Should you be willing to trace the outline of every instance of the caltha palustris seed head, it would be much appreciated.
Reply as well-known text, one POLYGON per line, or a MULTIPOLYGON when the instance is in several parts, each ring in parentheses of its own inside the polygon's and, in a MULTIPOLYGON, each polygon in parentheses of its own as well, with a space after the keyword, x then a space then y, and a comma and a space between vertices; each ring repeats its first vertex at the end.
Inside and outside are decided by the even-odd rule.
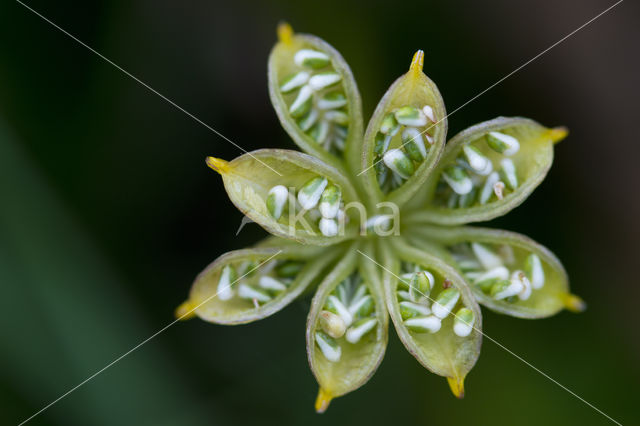
POLYGON ((282 24, 268 63, 269 94, 276 112, 286 132, 304 152, 268 148, 244 154, 230 162, 209 156, 206 163, 221 176, 230 199, 242 213, 273 235, 252 247, 223 254, 197 276, 187 300, 175 311, 180 320, 195 316, 209 322, 228 325, 247 323, 272 315, 301 295, 313 293, 306 324, 306 342, 309 365, 319 385, 315 410, 325 412, 331 400, 359 388, 373 375, 385 353, 390 321, 404 346, 426 369, 445 378, 455 396, 464 396, 464 380, 479 356, 482 337, 481 305, 496 312, 523 318, 546 318, 565 308, 578 312, 586 307, 582 300, 569 292, 567 276, 560 262, 549 250, 520 234, 464 225, 499 217, 522 203, 546 175, 553 159, 553 145, 568 135, 565 128, 547 128, 529 119, 501 117, 472 126, 447 141, 447 114, 438 87, 424 74, 424 51, 415 52, 408 70, 388 88, 365 127, 359 91, 348 64, 332 46, 312 35, 294 33, 288 24, 282 24))

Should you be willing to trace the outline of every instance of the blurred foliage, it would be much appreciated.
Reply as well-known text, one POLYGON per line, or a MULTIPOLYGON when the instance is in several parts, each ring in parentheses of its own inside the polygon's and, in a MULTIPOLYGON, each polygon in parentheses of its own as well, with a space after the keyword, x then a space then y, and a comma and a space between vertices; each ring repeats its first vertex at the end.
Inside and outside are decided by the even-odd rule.
MULTIPOLYGON (((203 165, 205 155, 234 158, 238 150, 14 1, 0 4, 0 305, 0 423, 17 424, 172 321, 172 309, 183 300, 195 274, 221 253, 249 244, 265 234, 254 224, 235 236, 241 217, 225 196, 220 179, 203 165)), ((481 2, 459 1, 399 4, 338 1, 206 2, 134 1, 26 3, 246 149, 292 147, 269 105, 266 84, 266 62, 278 20, 287 19, 297 30, 320 35, 341 51, 357 76, 367 116, 389 84, 404 71, 417 47, 427 51, 425 70, 439 86, 450 112, 610 5, 602 1, 481 2)), ((485 314, 484 329, 487 334, 623 424, 638 423, 636 387, 640 381, 640 346, 636 302, 640 295, 636 269, 640 210, 637 129, 639 6, 627 1, 450 117, 450 135, 474 123, 500 115, 524 115, 548 125, 566 124, 571 130, 570 138, 558 145, 551 175, 524 205, 493 225, 524 232, 552 249, 565 263, 575 292, 587 300, 590 309, 582 315, 563 314, 536 322, 485 314)), ((60 425, 169 424, 394 424, 608 424, 605 418, 486 339, 481 358, 467 380, 467 396, 460 402, 451 396, 444 380, 423 370, 392 336, 386 358, 372 381, 359 391, 336 401, 323 417, 313 413, 316 384, 306 364, 303 329, 309 300, 300 300, 272 318, 247 326, 224 327, 193 321, 171 327, 33 420, 32 424, 60 425)))

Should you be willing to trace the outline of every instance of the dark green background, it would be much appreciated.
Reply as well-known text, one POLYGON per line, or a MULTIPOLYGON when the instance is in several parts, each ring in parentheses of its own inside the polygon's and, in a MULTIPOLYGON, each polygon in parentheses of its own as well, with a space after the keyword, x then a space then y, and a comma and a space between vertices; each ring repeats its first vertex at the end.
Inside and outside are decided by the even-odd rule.
MULTIPOLYGON (((14 1, 5 0, 0 9, 0 423, 15 425, 172 321, 173 308, 185 298, 194 275, 221 253, 248 245, 265 234, 255 225, 249 225, 237 238, 234 234, 241 218, 224 193, 220 178, 204 166, 206 154, 231 159, 241 152, 14 1)), ((429 2, 273 1, 260 3, 224 1, 51 2, 28 0, 29 5, 248 150, 265 147, 293 147, 271 109, 266 87, 266 63, 278 20, 287 19, 296 30, 318 34, 341 51, 354 70, 368 116, 390 83, 406 70, 414 50, 426 50, 425 71, 438 84, 450 112, 612 4, 608 1, 467 1, 429 2)), ((450 117, 450 135, 472 124, 501 115, 524 115, 548 125, 568 125, 572 135, 557 146, 555 163, 547 179, 525 204, 494 224, 528 234, 551 249, 564 261, 574 289, 590 306, 583 315, 564 313, 543 321, 526 321, 485 313, 484 332, 623 424, 638 423, 640 334, 638 330, 640 206, 639 184, 638 93, 640 25, 638 4, 628 0, 450 117)), ((300 301, 261 323, 231 328, 194 321, 176 324, 30 422, 51 425, 410 424, 523 425, 609 424, 600 414, 486 339, 481 358, 467 379, 467 396, 460 402, 451 395, 444 379, 424 371, 392 334, 386 357, 375 377, 359 391, 334 401, 326 415, 316 415, 312 409, 317 388, 305 359, 304 328, 308 301, 300 301)))

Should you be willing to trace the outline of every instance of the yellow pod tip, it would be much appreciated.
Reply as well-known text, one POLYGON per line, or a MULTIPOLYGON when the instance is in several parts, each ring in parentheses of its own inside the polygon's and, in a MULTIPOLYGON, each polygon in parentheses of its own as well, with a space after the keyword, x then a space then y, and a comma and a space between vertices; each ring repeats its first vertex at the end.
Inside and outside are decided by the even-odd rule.
POLYGON ((218 158, 212 157, 207 157, 206 160, 206 164, 212 169, 217 172, 221 174, 227 173, 229 170, 229 166, 227 161, 218 158))
POLYGON ((279 41, 285 44, 290 45, 292 42, 293 34, 293 30, 291 26, 286 22, 280 22, 277 28, 277 33, 279 41))
POLYGON ((420 50, 417 50, 413 56, 410 66, 410 71, 413 71, 414 74, 418 74, 422 72, 424 63, 424 51, 420 50))
POLYGON ((447 380, 449 385, 452 392, 457 398, 462 399, 464 396, 464 377, 459 378, 451 377, 447 377, 447 380))
POLYGON ((547 131, 547 135, 552 142, 554 144, 559 142, 568 136, 569 132, 568 128, 562 126, 560 127, 552 128, 547 131))
POLYGON ((577 313, 582 312, 586 310, 587 306, 586 302, 578 296, 573 294, 567 294, 564 298, 564 304, 566 309, 572 312, 577 313))
POLYGON ((316 400, 315 405, 315 409, 317 413, 323 413, 327 410, 332 399, 332 397, 327 391, 320 387, 316 400))
POLYGON ((195 315, 194 310, 195 312, 195 305, 188 300, 181 304, 177 307, 174 313, 176 319, 181 320, 187 320, 193 318, 195 315))

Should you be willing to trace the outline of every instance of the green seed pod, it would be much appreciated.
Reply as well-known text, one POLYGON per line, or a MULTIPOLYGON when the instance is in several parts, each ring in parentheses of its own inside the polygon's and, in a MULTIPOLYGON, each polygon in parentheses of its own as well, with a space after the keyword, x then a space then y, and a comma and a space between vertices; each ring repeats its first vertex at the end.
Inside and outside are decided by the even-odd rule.
MULTIPOLYGON (((354 172, 365 177, 364 185, 368 196, 375 201, 386 198, 400 206, 412 198, 426 180, 441 152, 444 145, 447 125, 445 107, 436 85, 422 72, 424 55, 421 50, 414 55, 409 71, 394 82, 380 101, 370 121, 365 134, 363 151, 357 152, 355 157, 354 172), (412 173, 397 173, 406 180, 393 187, 386 188, 379 185, 374 165, 380 159, 375 156, 380 155, 375 149, 378 134, 389 135, 399 132, 395 129, 403 126, 415 127, 423 138, 433 142, 431 147, 412 173), (429 114, 437 120, 433 124, 424 112, 424 106, 430 106, 429 114)), ((401 135, 396 135, 390 142, 390 148, 397 150, 404 148, 401 135)), ((412 155, 416 155, 421 150, 417 146, 412 155)), ((389 163, 385 162, 389 168, 389 163)))
POLYGON ((272 213, 277 213, 272 200, 271 208, 267 203, 270 189, 278 185, 296 190, 298 199, 303 208, 315 207, 325 187, 330 185, 339 187, 345 203, 357 199, 355 191, 346 177, 336 169, 315 158, 298 152, 285 150, 260 150, 245 154, 229 162, 211 157, 207 158, 207 165, 222 175, 226 190, 231 200, 241 212, 273 234, 301 242, 322 245, 333 244, 352 236, 357 232, 357 224, 346 225, 344 233, 337 233, 331 236, 323 235, 316 223, 305 218, 301 208, 295 208, 295 202, 290 202, 288 212, 276 220, 272 213))
POLYGON ((548 129, 529 119, 500 117, 474 126, 458 134, 448 143, 437 168, 429 179, 424 194, 412 201, 412 207, 417 208, 417 213, 411 216, 411 220, 449 225, 488 220, 504 214, 522 203, 544 178, 551 165, 553 157, 553 144, 563 139, 568 132, 563 128, 548 129), (505 173, 505 181, 500 181, 498 174, 491 173, 486 177, 481 173, 475 173, 482 189, 476 202, 463 208, 447 206, 452 190, 437 184, 442 181, 449 182, 447 175, 452 166, 456 166, 458 157, 465 154, 465 147, 470 147, 474 152, 478 152, 491 161, 495 170, 501 167, 505 173), (503 142, 502 148, 496 149, 498 142, 490 146, 486 139, 503 142), (508 156, 510 162, 502 162, 508 156))
POLYGON ((402 342, 421 364, 434 373, 447 377, 450 387, 456 396, 462 397, 464 393, 463 380, 475 363, 479 355, 482 336, 481 329, 481 316, 479 308, 470 290, 461 276, 452 268, 440 259, 400 241, 394 241, 392 247, 388 247, 384 250, 385 266, 384 282, 385 294, 390 315, 402 342), (454 331, 454 315, 449 315, 441 319, 434 315, 412 316, 407 309, 407 304, 398 298, 398 272, 401 261, 411 262, 433 273, 436 283, 430 300, 434 301, 432 311, 438 303, 453 296, 457 299, 455 306, 461 306, 472 311, 475 318, 475 328, 465 337, 458 336, 454 331), (440 291, 445 278, 451 287, 440 291), (439 321, 440 328, 436 329, 439 321))
MULTIPOLYGON (((358 268, 358 262, 362 260, 355 247, 352 247, 326 277, 319 287, 313 299, 307 322, 307 350, 310 367, 320 386, 316 407, 316 411, 323 412, 327 408, 330 400, 356 389, 368 381, 382 359, 387 342, 387 314, 382 296, 379 274, 375 264, 362 264, 362 268, 358 268), (375 308, 370 317, 350 324, 344 336, 334 340, 341 353, 340 359, 336 361, 328 358, 316 340, 316 335, 321 326, 320 314, 325 308, 329 299, 334 298, 334 303, 339 297, 331 296, 356 269, 363 278, 363 282, 374 302, 375 308)), ((347 304, 350 295, 345 295, 347 304)))
POLYGON ((584 302, 569 292, 568 278, 564 269, 553 253, 544 247, 525 236, 511 232, 473 227, 448 228, 423 225, 418 232, 443 245, 448 253, 444 255, 455 264, 454 255, 457 256, 461 247, 466 248, 468 256, 485 255, 484 264, 480 261, 475 269, 463 271, 478 302, 497 312, 523 318, 539 318, 551 316, 564 308, 574 311, 579 311, 585 308, 584 302), (512 284, 514 276, 518 278, 520 283, 512 284), (513 285, 512 291, 500 292, 513 285))
POLYGON ((225 254, 217 259, 198 275, 192 286, 188 300, 179 308, 179 312, 191 312, 205 321, 222 324, 237 324, 251 322, 268 316, 282 309, 311 285, 323 269, 345 250, 344 248, 337 250, 335 254, 318 256, 322 248, 310 246, 302 247, 290 245, 283 245, 233 251, 225 254), (291 261, 304 265, 288 284, 273 297, 259 290, 261 279, 269 274, 273 263, 291 261), (261 294, 260 299, 261 304, 257 309, 251 299, 246 299, 241 296, 248 296, 248 289, 243 287, 242 294, 239 294, 241 286, 250 286, 261 294), (224 292, 220 287, 221 282, 233 289, 229 297, 220 297, 224 292), (255 266, 239 274, 241 265, 249 263, 255 266), (268 300, 263 296, 269 296, 268 300))
POLYGON ((298 146, 307 152, 334 166, 343 165, 344 151, 352 149, 356 151, 360 148, 363 130, 361 101, 355 81, 349 67, 340 54, 331 46, 315 36, 304 34, 294 34, 290 26, 283 24, 278 28, 279 42, 275 45, 269 57, 268 74, 270 97, 275 110, 284 128, 298 146), (314 111, 319 115, 313 119, 313 123, 296 121, 296 119, 314 111), (325 113, 336 108, 343 108, 344 112, 333 114, 334 121, 323 118, 325 113), (344 126, 346 133, 344 137, 338 136, 338 126, 344 126), (312 127, 316 120, 322 123, 312 127), (360 147, 352 148, 355 143, 360 147))

